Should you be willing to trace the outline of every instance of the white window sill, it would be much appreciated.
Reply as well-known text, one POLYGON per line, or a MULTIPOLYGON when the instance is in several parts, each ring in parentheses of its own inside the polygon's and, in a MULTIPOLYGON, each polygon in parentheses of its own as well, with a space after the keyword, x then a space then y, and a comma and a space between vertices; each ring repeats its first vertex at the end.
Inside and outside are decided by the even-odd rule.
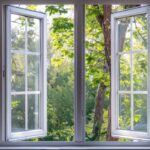
POLYGON ((119 147, 113 146, 115 147, 111 146, 90 146, 92 147, 82 146, 83 147, 79 146, 68 146, 62 147, 64 146, 56 147, 58 146, 54 147, 52 147, 46 146, 48 147, 43 146, 45 147, 41 146, 35 147, 36 146, 25 147, 21 146, 15 147, 10 147, 4 146, 6 147, 0 147, 0 149, 4 149, 2 150, 9 149, 9 150, 13 149, 17 150, 17 149, 21 150, 22 149, 34 149, 38 150, 36 149, 44 150, 51 149, 62 150, 66 149, 69 150, 67 149, 71 150, 74 149, 72 150, 84 149, 82 150, 87 149, 93 150, 98 149, 102 150, 100 149, 150 149, 150 145, 149 147, 143 147, 145 146, 141 147, 143 146, 137 147, 133 147, 129 146, 131 147, 123 146, 124 147, 117 146, 119 147))

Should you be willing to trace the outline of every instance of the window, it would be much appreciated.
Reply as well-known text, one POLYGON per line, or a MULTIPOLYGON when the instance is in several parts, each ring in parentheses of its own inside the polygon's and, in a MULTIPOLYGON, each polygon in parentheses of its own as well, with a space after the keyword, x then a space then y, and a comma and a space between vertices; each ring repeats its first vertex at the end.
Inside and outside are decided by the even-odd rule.
POLYGON ((46 135, 47 130, 47 126, 46 122, 47 118, 46 101, 47 101, 46 94, 46 67, 45 60, 46 52, 45 47, 46 35, 45 31, 46 25, 45 27, 46 18, 45 14, 40 13, 14 7, 8 6, 7 9, 7 29, 6 27, 7 33, 7 136, 8 140, 24 139, 33 137, 38 136, 42 136, 46 135))
POLYGON ((112 126, 112 134, 115 136, 121 136, 131 138, 149 138, 149 94, 148 90, 149 84, 148 80, 149 74, 149 57, 148 34, 149 24, 148 20, 149 16, 149 7, 142 7, 144 8, 139 8, 122 12, 112 14, 112 39, 114 39, 112 43, 113 50, 112 53, 112 104, 113 102, 112 109, 112 119, 113 117, 112 126))
POLYGON ((124 10, 126 7, 118 5, 113 5, 113 11, 117 9, 116 13, 112 13, 109 5, 102 6, 103 2, 95 0, 86 0, 78 3, 76 0, 66 1, 49 0, 37 1, 31 0, 32 4, 24 0, 20 1, 6 1, 0 2, 0 32, 0 50, 0 61, 0 91, 2 91, 0 99, 0 142, 16 146, 24 144, 26 146, 31 144, 43 146, 48 145, 62 146, 75 145, 90 146, 105 145, 104 141, 113 141, 117 139, 119 142, 109 143, 113 145, 117 144, 122 145, 119 141, 127 142, 131 141, 130 145, 136 146, 135 139, 140 139, 143 145, 142 140, 150 140, 149 125, 150 119, 149 114, 150 106, 149 93, 149 50, 150 26, 149 22, 150 18, 150 6, 140 6, 138 7, 124 10), (104 91, 100 90, 102 85, 104 91), (109 56, 109 61, 105 56, 109 56), (110 138, 106 138, 108 133, 110 138), (108 32, 108 37, 105 33, 108 32), (118 11, 120 9, 124 11, 118 11))

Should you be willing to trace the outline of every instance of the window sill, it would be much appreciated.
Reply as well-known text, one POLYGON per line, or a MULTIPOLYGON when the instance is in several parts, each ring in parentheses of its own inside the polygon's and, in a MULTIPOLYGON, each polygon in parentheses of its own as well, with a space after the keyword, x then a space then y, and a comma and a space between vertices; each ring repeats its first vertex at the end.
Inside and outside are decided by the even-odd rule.
POLYGON ((6 142, 0 143, 0 149, 34 149, 60 149, 58 150, 63 149, 150 149, 150 142, 116 142, 49 142, 46 141, 42 142, 6 142))

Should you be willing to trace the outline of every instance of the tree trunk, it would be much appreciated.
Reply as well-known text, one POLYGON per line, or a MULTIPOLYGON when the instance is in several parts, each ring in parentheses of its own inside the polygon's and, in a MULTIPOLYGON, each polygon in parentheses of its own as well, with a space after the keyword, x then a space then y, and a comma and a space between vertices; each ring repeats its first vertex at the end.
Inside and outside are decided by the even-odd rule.
POLYGON ((99 85, 96 98, 95 113, 94 118, 93 131, 93 135, 92 140, 99 140, 101 129, 103 122, 103 111, 104 97, 106 89, 106 87, 104 83, 102 81, 99 85))
POLYGON ((104 36, 105 50, 104 48, 105 54, 105 55, 109 71, 110 81, 110 85, 109 100, 108 118, 108 122, 107 133, 106 140, 109 141, 113 141, 118 139, 112 137, 111 134, 111 12, 112 6, 110 5, 104 5, 103 8, 104 6, 103 11, 104 11, 103 16, 103 20, 102 27, 104 36))
MULTIPOLYGON (((104 5, 103 8, 103 13, 102 15, 100 14, 96 16, 96 18, 102 28, 104 37, 104 42, 105 44, 104 49, 106 60, 107 72, 108 72, 110 77, 111 77, 111 57, 110 59, 111 53, 111 5, 104 5)), ((107 87, 106 87, 105 83, 101 82, 99 86, 96 99, 95 112, 93 128, 93 137, 98 140, 100 136, 101 129, 103 121, 103 107, 105 92, 107 87)), ((111 108, 111 104, 110 93, 109 98, 109 102, 108 119, 109 117, 108 122, 107 135, 106 139, 109 140, 113 140, 115 139, 111 137, 111 111, 110 113, 111 108)), ((99 8, 99 6, 97 5, 93 5, 97 8, 99 8)), ((111 88, 111 86, 109 87, 111 88)), ((111 91, 111 89, 109 90, 111 91)))
MULTIPOLYGON (((104 37, 104 45, 105 43, 104 49, 106 60, 107 71, 109 74, 111 80, 111 5, 103 5, 103 13, 102 15, 100 14, 96 16, 97 20, 102 28, 104 37)), ((95 114, 94 119, 93 132, 96 140, 97 139, 98 139, 100 135, 102 125, 103 121, 103 105, 105 93, 107 87, 103 84, 105 83, 101 83, 99 86, 98 93, 96 99, 95 114), (101 88, 103 89, 100 89, 101 88)), ((109 98, 109 102, 108 117, 108 122, 107 133, 106 140, 111 141, 117 140, 117 139, 112 137, 111 134, 111 93, 112 92, 110 92, 109 98)), ((93 5, 98 8, 99 6, 97 5, 93 5)), ((110 87, 110 90, 111 91, 111 85, 110 87)), ((111 84, 111 81, 110 82, 111 84)))

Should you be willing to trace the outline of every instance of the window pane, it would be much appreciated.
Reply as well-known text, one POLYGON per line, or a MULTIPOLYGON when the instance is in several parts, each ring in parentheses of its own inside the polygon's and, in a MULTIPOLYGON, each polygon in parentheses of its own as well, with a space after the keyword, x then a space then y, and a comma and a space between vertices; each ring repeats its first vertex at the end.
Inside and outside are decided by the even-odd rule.
POLYGON ((11 61, 11 68, 12 72, 11 79, 11 87, 12 91, 24 91, 25 89, 25 60, 24 55, 20 54, 12 54, 11 61))
POLYGON ((147 19, 147 14, 142 14, 144 15, 137 15, 132 18, 133 20, 133 50, 143 50, 147 49, 147 48, 148 44, 147 46, 148 33, 147 22, 148 24, 147 19))
POLYGON ((12 15, 11 18, 11 24, 12 24, 11 28, 13 35, 11 38, 12 43, 11 58, 11 92, 15 92, 12 94, 18 94, 18 92, 21 92, 26 94, 26 100, 24 95, 14 96, 13 95, 11 99, 12 101, 12 132, 17 132, 25 130, 28 130, 39 129, 40 124, 39 123, 39 112, 40 114, 39 107, 39 95, 27 95, 28 90, 29 91, 39 91, 39 78, 40 70, 39 72, 40 66, 40 53, 30 54, 26 53, 28 52, 26 45, 28 46, 29 50, 34 51, 40 50, 40 44, 39 46, 40 41, 39 39, 40 23, 39 19, 34 19, 21 16, 17 15, 12 15), (13 50, 15 50, 24 50, 17 52, 13 50), (26 29, 27 33, 24 33, 26 29), (38 40, 38 41, 34 42, 34 40, 38 40))
POLYGON ((39 127, 39 95, 28 95, 28 126, 29 130, 32 129, 38 129, 39 127))
POLYGON ((148 62, 147 64, 148 58, 148 54, 143 52, 141 53, 133 54, 133 61, 134 65, 133 70, 133 84, 134 90, 139 91, 145 90, 146 92, 147 88, 147 80, 148 70, 147 72, 148 66, 148 62))
POLYGON ((25 129, 25 96, 23 95, 18 95, 10 97, 12 98, 11 104, 12 118, 11 117, 12 123, 12 130, 13 132, 17 132, 24 131, 25 129))
POLYGON ((142 94, 144 95, 137 94, 139 95, 134 95, 134 130, 139 131, 147 131, 147 95, 142 94))
POLYGON ((25 17, 17 15, 12 14, 11 17, 11 49, 14 50, 25 50, 25 17))
POLYGON ((118 19, 118 23, 117 21, 118 25, 118 48, 120 52, 126 52, 131 50, 131 44, 130 46, 131 40, 131 28, 130 17, 126 18, 118 19))
POLYGON ((119 97, 119 128, 122 129, 130 130, 131 126, 131 96, 128 94, 120 94, 119 97))
POLYGON ((130 55, 128 54, 123 54, 125 55, 121 55, 120 58, 120 64, 119 73, 120 71, 119 75, 120 79, 119 80, 120 84, 120 88, 118 89, 123 90, 130 90, 131 84, 131 80, 130 75, 131 77, 131 71, 130 66, 131 68, 130 63, 131 65, 130 55))
POLYGON ((28 55, 28 90, 31 91, 38 91, 39 89, 39 72, 40 74, 39 70, 40 60, 39 56, 32 55, 28 55))
POLYGON ((27 18, 28 26, 27 25, 28 31, 27 35, 28 41, 28 50, 33 52, 40 51, 40 23, 39 19, 29 18, 27 18))

